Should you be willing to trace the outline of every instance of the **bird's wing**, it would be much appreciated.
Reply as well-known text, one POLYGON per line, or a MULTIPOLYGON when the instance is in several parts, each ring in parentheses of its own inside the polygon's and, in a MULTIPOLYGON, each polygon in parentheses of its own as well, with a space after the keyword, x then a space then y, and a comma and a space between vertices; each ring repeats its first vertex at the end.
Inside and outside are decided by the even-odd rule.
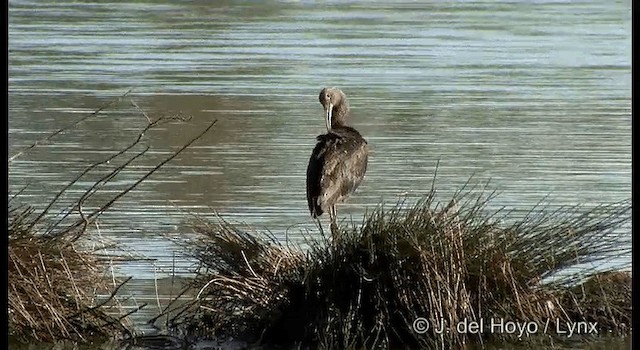
POLYGON ((345 197, 354 192, 361 182, 367 169, 368 157, 368 145, 362 138, 338 138, 333 139, 326 147, 320 182, 320 187, 321 191, 320 195, 323 200, 332 203, 340 202, 345 197))
POLYGON ((317 217, 323 213, 322 209, 316 199, 321 195, 321 182, 326 151, 327 150, 326 145, 331 142, 330 138, 325 135, 321 135, 317 137, 318 141, 311 155, 307 169, 306 187, 306 191, 309 210, 313 217, 317 217))

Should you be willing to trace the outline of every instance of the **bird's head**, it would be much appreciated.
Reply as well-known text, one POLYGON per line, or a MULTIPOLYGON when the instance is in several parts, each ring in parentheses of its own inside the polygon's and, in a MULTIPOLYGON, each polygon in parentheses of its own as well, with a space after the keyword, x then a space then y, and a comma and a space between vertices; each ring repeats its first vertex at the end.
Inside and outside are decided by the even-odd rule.
POLYGON ((324 109, 327 129, 329 132, 334 125, 342 125, 348 111, 348 106, 345 94, 340 89, 333 87, 325 87, 320 93, 319 100, 324 109))

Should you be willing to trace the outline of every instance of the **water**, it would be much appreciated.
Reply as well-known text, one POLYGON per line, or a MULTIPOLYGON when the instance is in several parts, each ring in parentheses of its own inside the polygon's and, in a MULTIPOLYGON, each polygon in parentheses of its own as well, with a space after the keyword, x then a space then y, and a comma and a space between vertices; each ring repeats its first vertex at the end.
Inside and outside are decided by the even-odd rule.
MULTIPOLYGON (((526 210, 542 200, 550 206, 610 203, 631 197, 631 20, 630 1, 571 1, 500 2, 466 1, 419 3, 282 1, 268 3, 245 1, 171 3, 167 2, 9 1, 9 156, 134 88, 122 102, 10 162, 9 189, 12 194, 24 188, 18 200, 41 208, 85 167, 128 145, 147 122, 132 100, 151 117, 181 113, 192 117, 191 122, 166 124, 144 135, 149 152, 116 178, 88 207, 120 191, 197 134, 214 118, 219 121, 212 131, 114 205, 91 234, 118 243, 133 254, 153 259, 118 266, 118 274, 135 277, 131 287, 146 299, 154 279, 188 272, 193 264, 169 238, 188 238, 187 212, 213 217, 213 209, 225 218, 295 240, 305 232, 316 232, 305 206, 305 170, 316 137, 325 126, 317 94, 324 85, 342 87, 350 100, 353 124, 369 142, 373 151, 365 180, 346 206, 339 207, 339 216, 356 221, 383 201, 391 204, 406 196, 415 198, 429 190, 438 161, 436 187, 445 199, 472 176, 476 184, 490 180, 489 188, 500 193, 489 207, 526 210)), ((76 200, 99 175, 93 174, 70 189, 53 212, 76 200)), ((630 244, 630 229, 620 233, 623 244, 630 244)), ((627 264, 631 256, 621 256, 616 263, 627 264)), ((121 163, 114 162, 101 170, 101 174, 121 163)), ((141 312, 139 320, 150 317, 141 312)))

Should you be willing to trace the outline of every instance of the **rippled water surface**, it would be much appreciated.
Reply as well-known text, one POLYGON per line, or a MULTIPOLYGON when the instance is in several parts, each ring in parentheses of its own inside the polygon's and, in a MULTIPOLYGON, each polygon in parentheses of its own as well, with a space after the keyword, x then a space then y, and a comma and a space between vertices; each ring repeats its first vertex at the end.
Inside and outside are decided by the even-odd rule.
MULTIPOLYGON (((122 190, 201 131, 213 119, 219 120, 213 130, 107 210, 93 234, 120 243, 136 254, 152 259, 121 265, 118 273, 135 277, 132 285, 141 300, 156 292, 148 286, 153 279, 188 272, 192 264, 167 237, 190 237, 185 223, 191 213, 212 217, 214 209, 227 219, 296 240, 305 232, 317 232, 305 205, 305 170, 316 136, 325 130, 317 95, 323 86, 340 86, 348 96, 352 112, 351 123, 366 137, 372 149, 366 180, 338 215, 356 221, 382 201, 392 203, 428 192, 438 165, 436 187, 444 199, 470 179, 500 193, 489 207, 525 210, 542 201, 551 206, 610 203, 631 198, 631 147, 630 1, 591 0, 499 2, 472 1, 410 2, 331 1, 117 2, 9 1, 9 155, 78 120, 133 88, 121 102, 12 160, 9 165, 9 192, 22 191, 17 200, 43 208, 67 183, 90 165, 129 145, 146 123, 142 110, 151 118, 180 113, 193 119, 188 123, 173 122, 146 133, 143 143, 151 149, 105 187, 89 206, 122 190)), ((54 208, 53 213, 76 200, 95 180, 120 163, 115 161, 78 181, 54 208)), ((630 231, 619 232, 624 242, 630 242, 630 231)), ((630 262, 630 256, 621 256, 620 263, 630 262)))

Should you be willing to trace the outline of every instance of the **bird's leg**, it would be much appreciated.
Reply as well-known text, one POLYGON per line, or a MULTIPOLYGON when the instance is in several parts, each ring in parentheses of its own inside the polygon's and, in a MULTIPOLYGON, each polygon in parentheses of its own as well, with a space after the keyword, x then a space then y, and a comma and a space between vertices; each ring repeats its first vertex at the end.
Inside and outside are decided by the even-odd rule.
POLYGON ((332 238, 335 240, 338 234, 337 218, 337 214, 336 207, 334 204, 332 207, 331 205, 329 212, 331 224, 330 229, 331 227, 332 238))

